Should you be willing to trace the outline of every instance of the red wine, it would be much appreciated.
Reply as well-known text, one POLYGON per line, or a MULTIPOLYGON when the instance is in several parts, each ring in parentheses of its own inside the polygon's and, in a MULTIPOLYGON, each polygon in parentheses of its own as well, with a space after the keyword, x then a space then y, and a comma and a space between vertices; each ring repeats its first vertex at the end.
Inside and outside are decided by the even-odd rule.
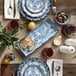
POLYGON ((7 27, 8 30, 11 31, 16 28, 17 30, 19 27, 19 25, 17 21, 16 20, 12 20, 7 27))
POLYGON ((49 58, 53 55, 53 49, 51 48, 44 48, 42 51, 42 55, 45 60, 49 58))
POLYGON ((17 21, 16 20, 12 20, 10 23, 11 28, 18 28, 18 26, 19 26, 17 21))

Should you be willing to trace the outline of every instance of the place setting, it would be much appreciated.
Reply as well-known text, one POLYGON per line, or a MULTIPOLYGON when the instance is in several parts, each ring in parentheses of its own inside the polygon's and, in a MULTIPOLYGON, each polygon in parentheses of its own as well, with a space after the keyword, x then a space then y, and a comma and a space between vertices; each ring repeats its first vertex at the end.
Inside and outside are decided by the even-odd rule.
POLYGON ((4 0, 4 18, 7 19, 20 19, 20 15, 18 7, 18 0, 4 0))
MULTIPOLYGON (((76 48, 76 28, 75 23, 73 24, 72 20, 72 16, 70 10, 66 9, 57 9, 57 0, 4 0, 4 19, 8 21, 6 25, 2 27, 0 27, 2 29, 0 32, 0 48, 4 48, 3 52, 6 51, 4 55, 3 57, 2 55, 1 62, 2 66, 5 65, 3 66, 7 65, 5 68, 7 69, 8 65, 11 65, 9 68, 9 71, 8 76, 63 76, 63 64, 68 63, 70 62, 69 58, 71 57, 71 59, 75 56, 76 48), (16 69, 16 66, 12 66, 16 64, 18 64, 16 69), (54 14, 49 14, 52 13, 54 14), (19 59, 19 63, 18 61, 19 59), (13 61, 13 65, 12 63, 13 61), (23 57, 25 58, 22 58, 23 57), (23 60, 20 60, 21 59, 23 60), (16 62, 17 60, 17 63, 16 62)), ((1 75, 4 76, 4 74, 1 75)))

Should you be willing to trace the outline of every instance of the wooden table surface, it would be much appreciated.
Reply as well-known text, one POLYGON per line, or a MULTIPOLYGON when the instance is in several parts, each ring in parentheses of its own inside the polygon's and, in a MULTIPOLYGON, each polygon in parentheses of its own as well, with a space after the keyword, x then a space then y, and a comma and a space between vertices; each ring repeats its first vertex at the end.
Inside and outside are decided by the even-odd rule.
MULTIPOLYGON (((14 71, 15 75, 16 76, 17 76, 16 73, 17 69, 19 65, 20 64, 12 64, 14 65, 11 64, 9 65, 2 65, 1 74, 1 76, 12 76, 11 70, 12 71, 14 71)), ((63 68, 63 76, 76 76, 76 65, 64 65, 63 68)))
MULTIPOLYGON (((61 54, 56 51, 57 49, 57 48, 52 45, 51 45, 53 38, 48 41, 48 42, 38 49, 37 50, 37 51, 33 53, 30 57, 36 57, 40 58, 41 56, 40 57, 41 51, 45 46, 48 47, 48 46, 51 47, 56 48, 55 50, 56 54, 54 58, 63 59, 63 60, 65 64, 63 65, 65 65, 64 68, 64 76, 76 76, 76 71, 75 73, 76 67, 75 68, 76 65, 72 65, 72 64, 76 64, 76 58, 72 58, 76 55, 76 53, 75 53, 71 55, 65 55, 61 54), (72 68, 74 69, 71 69, 72 68), (72 70, 69 70, 70 69, 72 70)), ((6 53, 7 53, 6 51, 8 50, 8 53, 13 52, 17 57, 16 57, 15 61, 14 61, 10 63, 12 64, 8 65, 8 69, 5 69, 6 68, 5 66, 7 65, 2 65, 2 70, 0 67, 1 71, 1 74, 2 72, 1 76, 12 76, 10 72, 11 66, 13 66, 13 64, 16 68, 16 70, 19 64, 20 63, 27 58, 23 56, 24 55, 19 52, 20 51, 15 51, 12 47, 10 52, 10 49, 9 51, 6 47, 6 50, 3 51, 2 49, 2 52, 0 48, 0 50, 1 54, 0 52, 0 64, 1 62, 1 61, 6 53), (4 72, 4 68, 5 70, 4 72), (8 70, 8 74, 7 72, 8 70)), ((76 0, 57 0, 57 1, 56 5, 58 10, 63 8, 64 9, 68 9, 71 13, 72 17, 70 23, 74 24, 76 27, 76 0)), ((0 0, 0 20, 4 22, 2 23, 6 26, 10 20, 5 20, 3 17, 4 13, 3 15, 3 9, 4 11, 3 7, 4 3, 3 5, 3 0, 0 0)), ((53 22, 54 20, 54 16, 53 15, 49 15, 52 13, 49 13, 48 17, 46 17, 43 21, 47 19, 48 18, 52 19, 53 22)), ((19 34, 20 37, 23 37, 25 33, 26 35, 27 31, 23 30, 18 32, 24 33, 21 35, 19 34)), ((21 20, 22 22, 26 20, 21 16, 21 20)), ((38 23, 42 22, 42 19, 41 21, 36 22, 36 24, 40 24, 38 23)), ((61 26, 59 26, 55 23, 60 30, 61 26)), ((54 38, 59 35, 61 34, 59 32, 54 38)))

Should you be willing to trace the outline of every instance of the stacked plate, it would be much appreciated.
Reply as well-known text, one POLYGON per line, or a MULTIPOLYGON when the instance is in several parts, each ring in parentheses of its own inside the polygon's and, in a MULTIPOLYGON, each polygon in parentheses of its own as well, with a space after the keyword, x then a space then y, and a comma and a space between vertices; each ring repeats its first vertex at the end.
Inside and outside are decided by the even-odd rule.
POLYGON ((35 21, 40 20, 47 16, 47 15, 49 12, 51 8, 51 1, 49 0, 19 0, 18 5, 20 11, 23 16, 28 19, 31 20, 35 21))
POLYGON ((19 67, 18 68, 17 72, 17 76, 50 76, 50 70, 47 64, 42 60, 38 58, 30 58, 21 63, 19 67))

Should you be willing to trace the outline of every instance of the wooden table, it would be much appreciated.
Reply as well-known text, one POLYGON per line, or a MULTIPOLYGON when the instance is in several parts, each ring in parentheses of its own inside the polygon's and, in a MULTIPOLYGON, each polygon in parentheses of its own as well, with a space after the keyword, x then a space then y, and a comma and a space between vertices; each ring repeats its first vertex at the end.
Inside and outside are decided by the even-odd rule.
MULTIPOLYGON (((9 65, 2 65, 1 74, 1 76, 12 76, 11 71, 15 71, 16 72, 18 67, 20 65, 16 64, 12 64, 14 65, 11 64, 9 65), (14 69, 13 70, 13 68, 14 68, 14 69)), ((63 68, 63 76, 76 76, 76 65, 64 65, 63 68), (72 70, 72 68, 73 68, 73 69, 72 70)), ((16 76, 16 74, 15 72, 15 76, 16 76)))
MULTIPOLYGON (((53 43, 53 40, 55 37, 60 35, 60 33, 61 35, 60 30, 58 34, 57 34, 47 42, 38 49, 32 54, 28 57, 26 57, 19 51, 14 50, 12 47, 10 49, 6 48, 4 49, 0 49, 0 64, 3 58, 4 58, 5 54, 13 52, 11 53, 14 53, 16 55, 16 59, 10 63, 9 67, 7 68, 11 67, 11 64, 15 65, 17 68, 19 63, 20 64, 23 60, 27 59, 25 58, 36 57, 41 58, 41 52, 44 47, 51 47, 54 49, 54 53, 55 52, 53 57, 52 58, 62 59, 64 62, 64 66, 65 64, 64 69, 65 70, 64 72, 65 76, 69 76, 69 73, 71 75, 70 76, 76 76, 75 70, 76 68, 75 65, 72 64, 76 64, 76 58, 73 57, 76 55, 76 51, 74 54, 65 54, 67 55, 59 53, 58 51, 58 47, 53 46, 52 41, 53 43), (68 69, 70 69, 69 66, 72 65, 72 69, 74 66, 75 69, 70 71, 68 72, 68 69), (67 73, 66 75, 65 71, 67 72, 67 73), (71 74, 70 72, 72 72, 71 74)), ((76 27, 76 1, 74 0, 57 0, 57 4, 56 2, 57 8, 58 10, 63 8, 64 9, 68 9, 71 13, 72 17, 70 23, 75 25, 76 27)), ((2 21, 3 26, 6 27, 7 25, 10 21, 11 20, 5 20, 3 14, 4 16, 3 12, 4 8, 3 10, 3 0, 0 0, 0 21, 2 21)), ((54 19, 54 15, 52 15, 51 10, 50 12, 46 18, 40 21, 36 22, 37 27, 39 23, 40 24, 43 20, 44 21, 48 18, 50 18, 56 25, 58 29, 61 30, 61 26, 59 26, 59 25, 55 23, 54 19)), ((25 35, 29 33, 27 30, 28 29, 21 30, 19 29, 18 35, 20 39, 25 35)), ((25 20, 21 15, 21 19, 18 21, 23 22, 25 21, 25 20)), ((4 75, 8 76, 11 76, 11 74, 7 75, 6 73, 3 75, 0 76, 6 76, 4 75)), ((3 73, 4 68, 1 69, 3 69, 2 72, 3 73)), ((63 42, 62 45, 64 44, 63 42)), ((64 41, 64 38, 63 39, 64 41)), ((3 65, 2 66, 3 68, 3 65)), ((5 68, 5 65, 4 66, 5 68)))

